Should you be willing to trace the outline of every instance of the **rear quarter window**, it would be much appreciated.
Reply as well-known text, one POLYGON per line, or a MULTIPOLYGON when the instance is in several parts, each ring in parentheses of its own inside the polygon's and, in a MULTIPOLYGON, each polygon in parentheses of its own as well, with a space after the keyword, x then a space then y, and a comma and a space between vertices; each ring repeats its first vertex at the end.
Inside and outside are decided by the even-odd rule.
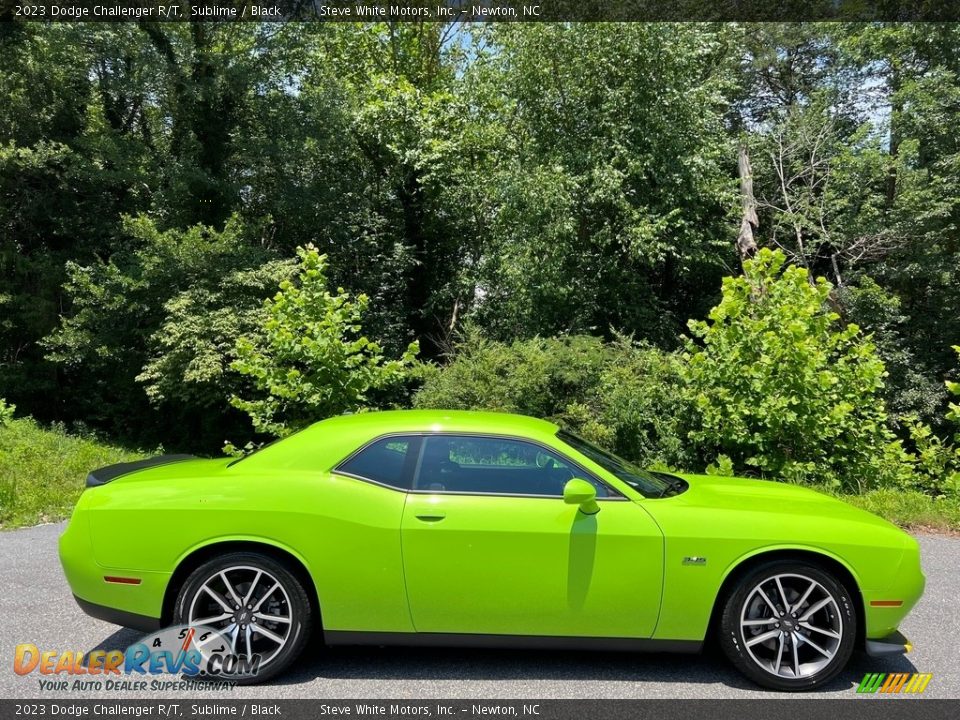
POLYGON ((415 461, 419 446, 420 438, 410 437, 387 437, 372 442, 348 458, 335 468, 335 472, 353 476, 403 490, 410 489, 410 478, 412 474, 412 461, 415 461))

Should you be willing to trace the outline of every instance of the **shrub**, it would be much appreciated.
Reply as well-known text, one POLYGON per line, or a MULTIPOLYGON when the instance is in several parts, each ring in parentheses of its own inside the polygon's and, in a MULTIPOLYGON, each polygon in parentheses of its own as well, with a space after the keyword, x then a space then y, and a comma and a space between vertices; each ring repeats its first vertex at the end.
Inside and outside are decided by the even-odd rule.
POLYGON ((308 424, 332 415, 360 409, 367 404, 369 392, 395 385, 405 377, 418 351, 417 343, 410 344, 400 359, 388 361, 383 355, 380 346, 361 334, 361 323, 369 302, 366 295, 352 297, 340 287, 334 295, 327 290, 326 258, 312 246, 298 249, 300 265, 297 281, 283 280, 278 294, 264 302, 262 329, 237 340, 232 368, 251 381, 257 396, 246 400, 234 394, 231 400, 233 405, 249 414, 257 431, 280 437, 308 424))
POLYGON ((737 473, 753 473, 794 482, 822 483, 856 491, 910 479, 909 459, 887 426, 887 414, 881 394, 886 370, 873 345, 854 324, 841 325, 839 316, 829 308, 830 284, 824 279, 810 280, 806 270, 793 266, 784 269, 784 254, 763 249, 754 260, 746 262, 744 276, 724 278, 720 303, 710 312, 708 320, 688 323, 694 339, 687 339, 684 375, 696 412, 690 436, 705 459, 728 455, 737 473))
POLYGON ((551 419, 628 457, 648 463, 675 464, 681 460, 683 445, 678 425, 683 416, 678 359, 675 355, 635 343, 625 336, 608 343, 593 336, 567 336, 502 343, 488 340, 475 330, 468 330, 458 346, 453 361, 443 367, 428 366, 424 372, 424 383, 413 399, 417 408, 480 409, 518 413, 551 419))
POLYGON ((937 436, 928 425, 914 418, 909 418, 905 421, 914 447, 915 469, 913 486, 917 489, 931 495, 950 494, 960 499, 960 447, 937 436))
MULTIPOLYGON (((932 495, 947 494, 960 500, 960 403, 950 402, 944 418, 957 424, 958 429, 951 442, 938 437, 929 426, 914 418, 908 418, 908 427, 916 452, 916 487, 932 495)), ((948 381, 944 384, 951 395, 960 397, 960 382, 948 381)), ((960 346, 953 346, 954 350, 960 355, 960 346)))
MULTIPOLYGON (((949 402, 946 417, 947 419, 957 424, 957 432, 953 438, 960 443, 960 402, 953 402, 949 402)), ((948 380, 945 384, 950 394, 957 398, 960 401, 960 382, 948 380)), ((960 346, 955 345, 951 347, 960 356, 960 346)))
POLYGON ((4 399, 0 398, 0 427, 10 422, 13 418, 13 414, 17 406, 11 404, 7 404, 4 399))

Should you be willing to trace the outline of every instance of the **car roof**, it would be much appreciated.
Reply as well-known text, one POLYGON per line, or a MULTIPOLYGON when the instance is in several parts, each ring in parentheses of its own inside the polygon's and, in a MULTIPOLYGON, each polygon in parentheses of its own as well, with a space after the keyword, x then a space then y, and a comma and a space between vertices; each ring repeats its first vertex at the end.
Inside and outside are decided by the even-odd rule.
POLYGON ((556 434, 558 426, 548 421, 516 414, 482 411, 440 410, 401 410, 368 412, 337 416, 321 421, 270 445, 231 465, 233 472, 257 472, 264 468, 317 470, 329 468, 370 440, 378 436, 409 433, 468 433, 516 436, 544 440, 556 434))
POLYGON ((556 424, 542 419, 517 414, 502 412, 454 410, 393 410, 341 415, 315 423, 307 431, 327 431, 338 429, 375 433, 400 432, 474 432, 528 435, 533 434, 555 434, 559 428, 556 424))

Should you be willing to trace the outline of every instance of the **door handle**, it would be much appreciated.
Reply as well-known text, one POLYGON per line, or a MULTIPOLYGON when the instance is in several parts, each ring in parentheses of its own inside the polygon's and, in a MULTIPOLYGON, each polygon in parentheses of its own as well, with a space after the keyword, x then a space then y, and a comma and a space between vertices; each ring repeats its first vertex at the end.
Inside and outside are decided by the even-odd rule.
POLYGON ((445 518, 445 514, 441 511, 432 511, 428 512, 425 512, 421 514, 417 514, 416 518, 424 522, 437 522, 441 521, 445 518))

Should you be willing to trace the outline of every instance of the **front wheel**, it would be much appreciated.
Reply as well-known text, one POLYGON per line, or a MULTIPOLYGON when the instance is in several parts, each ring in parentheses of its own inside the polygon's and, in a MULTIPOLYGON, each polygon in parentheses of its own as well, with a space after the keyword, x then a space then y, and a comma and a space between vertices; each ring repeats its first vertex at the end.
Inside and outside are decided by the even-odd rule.
POLYGON ((857 611, 846 588, 835 577, 816 566, 800 562, 772 562, 757 568, 745 577, 726 600, 721 620, 721 645, 731 661, 744 675, 767 688, 789 691, 812 689, 823 685, 836 676, 848 663, 854 647, 857 629, 857 611))
POLYGON ((245 661, 240 665, 241 671, 230 675, 229 679, 244 684, 262 682, 284 671, 300 655, 308 640, 313 620, 311 606, 307 593, 299 579, 277 560, 259 553, 240 552, 227 554, 204 563, 189 576, 180 592, 175 606, 174 619, 179 624, 214 628, 229 643, 231 654, 245 661))

